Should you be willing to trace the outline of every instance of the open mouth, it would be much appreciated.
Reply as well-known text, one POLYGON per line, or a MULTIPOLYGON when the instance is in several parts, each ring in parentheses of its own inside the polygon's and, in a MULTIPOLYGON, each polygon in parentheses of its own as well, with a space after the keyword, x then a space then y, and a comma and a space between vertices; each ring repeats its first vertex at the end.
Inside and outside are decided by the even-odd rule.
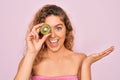
POLYGON ((55 47, 58 46, 58 41, 60 40, 56 39, 51 39, 49 40, 50 44, 51 47, 55 47))
POLYGON ((53 39, 55 40, 49 40, 51 44, 52 43, 57 43, 58 41, 58 39, 53 39))

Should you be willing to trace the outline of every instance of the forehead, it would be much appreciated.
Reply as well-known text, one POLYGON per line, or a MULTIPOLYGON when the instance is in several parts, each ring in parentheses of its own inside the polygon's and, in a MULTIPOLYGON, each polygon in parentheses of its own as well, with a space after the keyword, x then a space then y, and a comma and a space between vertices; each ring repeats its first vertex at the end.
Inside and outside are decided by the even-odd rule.
POLYGON ((63 24, 64 26, 64 24, 60 17, 59 16, 52 15, 48 16, 45 20, 45 23, 50 24, 48 25, 53 26, 59 24, 63 24))

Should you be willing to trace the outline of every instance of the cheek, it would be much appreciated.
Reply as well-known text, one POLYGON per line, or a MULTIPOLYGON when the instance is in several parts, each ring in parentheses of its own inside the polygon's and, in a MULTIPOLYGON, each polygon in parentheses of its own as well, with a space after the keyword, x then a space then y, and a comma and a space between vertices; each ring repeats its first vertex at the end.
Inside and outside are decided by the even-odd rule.
POLYGON ((64 40, 66 37, 66 32, 64 31, 60 33, 59 36, 64 40))
POLYGON ((58 36, 61 37, 65 37, 66 36, 65 33, 59 33, 58 36))
POLYGON ((61 30, 63 31, 58 32, 58 35, 61 37, 66 37, 66 30, 61 30))

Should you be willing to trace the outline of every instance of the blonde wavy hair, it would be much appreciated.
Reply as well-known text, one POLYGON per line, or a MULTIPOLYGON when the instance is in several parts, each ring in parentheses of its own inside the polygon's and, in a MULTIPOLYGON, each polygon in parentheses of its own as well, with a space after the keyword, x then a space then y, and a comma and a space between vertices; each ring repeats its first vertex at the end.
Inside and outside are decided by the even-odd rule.
MULTIPOLYGON (((38 10, 33 19, 29 26, 28 34, 32 29, 33 27, 34 26, 40 23, 44 23, 46 18, 47 17, 51 15, 59 16, 61 20, 62 21, 63 21, 66 27, 66 38, 64 42, 64 45, 67 49, 72 51, 74 37, 73 36, 73 30, 70 20, 67 15, 65 11, 60 7, 55 5, 47 5, 43 6, 41 9, 38 10)), ((45 43, 42 45, 42 47, 39 54, 37 55, 43 54, 43 51, 47 49, 47 47, 45 43)), ((41 56, 38 56, 38 60, 40 57, 41 56)))

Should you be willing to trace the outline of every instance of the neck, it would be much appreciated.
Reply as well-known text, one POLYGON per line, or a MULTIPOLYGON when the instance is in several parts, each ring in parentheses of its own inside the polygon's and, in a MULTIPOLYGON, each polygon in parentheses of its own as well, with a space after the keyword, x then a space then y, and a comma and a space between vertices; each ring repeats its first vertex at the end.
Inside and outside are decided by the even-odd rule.
POLYGON ((47 52, 48 57, 51 57, 58 58, 64 55, 65 55, 66 51, 69 51, 63 46, 60 50, 54 51, 52 51, 48 49, 47 52))

